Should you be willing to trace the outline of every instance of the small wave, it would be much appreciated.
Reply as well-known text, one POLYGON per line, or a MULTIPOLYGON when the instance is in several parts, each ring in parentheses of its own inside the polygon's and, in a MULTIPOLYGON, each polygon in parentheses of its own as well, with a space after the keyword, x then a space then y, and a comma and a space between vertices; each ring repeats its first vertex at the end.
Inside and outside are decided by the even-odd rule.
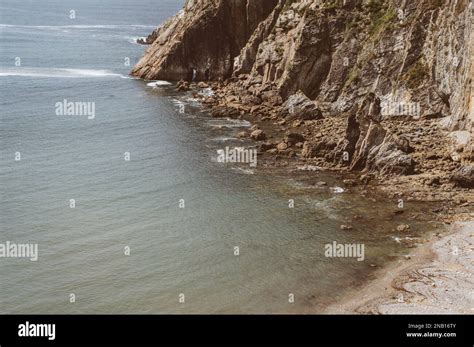
POLYGON ((215 95, 214 91, 209 87, 209 88, 202 89, 202 90, 198 92, 201 95, 205 97, 207 97, 215 95))
POLYGON ((181 101, 181 100, 173 98, 172 101, 173 104, 180 106, 185 105, 184 102, 181 101))
POLYGON ((76 69, 60 68, 17 68, 0 68, 0 77, 14 76, 27 77, 34 77, 57 78, 87 78, 110 77, 117 77, 128 78, 128 76, 124 76, 120 74, 114 73, 107 70, 76 69))
POLYGON ((240 139, 233 137, 217 137, 212 139, 211 140, 211 141, 216 142, 224 142, 233 141, 237 141, 240 139))
POLYGON ((184 112, 185 103, 177 99, 172 98, 174 99, 171 100, 174 105, 178 107, 180 113, 184 113, 183 110, 184 112))
POLYGON ((118 76, 123 79, 128 79, 139 80, 140 78, 135 76, 121 75, 118 76))
POLYGON ((250 169, 243 168, 239 167, 232 167, 231 169, 234 171, 248 175, 252 175, 254 174, 254 170, 250 169))
POLYGON ((247 121, 243 120, 233 119, 220 119, 216 120, 210 120, 206 123, 212 127, 217 128, 247 128, 251 127, 251 123, 247 121))
POLYGON ((132 37, 130 36, 126 36, 125 39, 129 42, 133 44, 141 45, 138 43, 138 39, 139 41, 140 39, 146 41, 147 38, 142 36, 136 36, 132 37))
POLYGON ((403 237, 393 236, 391 237, 395 242, 400 243, 403 241, 408 241, 415 240, 418 238, 407 237, 403 237))
POLYGON ((200 107, 201 105, 201 101, 199 99, 191 97, 186 97, 188 98, 184 98, 184 101, 189 105, 195 107, 200 107))
POLYGON ((300 171, 320 171, 321 169, 320 167, 313 165, 305 165, 301 166, 297 166, 297 170, 300 171))
POLYGON ((147 25, 56 25, 58 26, 50 25, 41 25, 37 26, 25 25, 1 24, 0 23, 0 28, 15 28, 36 29, 48 29, 52 30, 73 29, 108 29, 131 28, 155 28, 155 26, 147 25))
POLYGON ((287 181, 289 182, 288 183, 291 187, 299 189, 314 189, 315 187, 311 185, 303 183, 303 182, 298 181, 291 179, 287 181))
POLYGON ((159 81, 153 81, 149 83, 147 83, 147 86, 155 88, 157 87, 164 86, 168 86, 173 84, 167 81, 157 80, 159 81))

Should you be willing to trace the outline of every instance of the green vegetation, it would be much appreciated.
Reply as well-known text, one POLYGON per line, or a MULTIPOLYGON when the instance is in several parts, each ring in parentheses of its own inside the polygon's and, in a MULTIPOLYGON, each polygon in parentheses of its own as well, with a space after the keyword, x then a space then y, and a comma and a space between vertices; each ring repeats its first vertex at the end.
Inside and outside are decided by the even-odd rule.
POLYGON ((346 23, 346 32, 351 33, 352 33, 352 30, 354 30, 359 27, 360 19, 358 16, 354 16, 351 21, 346 23))
POLYGON ((341 8, 343 4, 343 0, 332 0, 325 2, 323 5, 323 9, 329 10, 338 9, 336 8, 341 8))
POLYGON ((420 60, 419 60, 414 64, 412 65, 406 73, 402 77, 406 84, 409 88, 414 89, 420 86, 423 81, 429 77, 429 73, 428 69, 424 63, 420 60))
POLYGON ((360 79, 359 74, 360 72, 358 67, 356 66, 354 66, 350 71, 345 81, 343 89, 347 88, 349 86, 353 83, 357 83, 360 79))
POLYGON ((370 32, 371 36, 377 37, 380 33, 389 28, 390 28, 397 16, 396 11, 392 8, 385 9, 382 7, 374 7, 372 8, 377 9, 376 12, 371 12, 370 16, 372 25, 370 32))
POLYGON ((366 5, 367 8, 371 14, 380 14, 384 7, 384 1, 382 0, 370 0, 366 5))

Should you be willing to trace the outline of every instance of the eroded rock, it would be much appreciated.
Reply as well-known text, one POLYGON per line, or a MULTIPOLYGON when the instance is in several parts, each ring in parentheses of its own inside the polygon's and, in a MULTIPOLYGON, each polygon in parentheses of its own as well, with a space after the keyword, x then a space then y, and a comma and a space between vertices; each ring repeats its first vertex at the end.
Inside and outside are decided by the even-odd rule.
POLYGON ((463 165, 456 171, 452 174, 451 179, 457 186, 465 188, 474 188, 474 166, 470 165, 463 165))
POLYGON ((317 106, 315 102, 311 100, 305 95, 300 91, 299 92, 290 96, 284 104, 281 113, 282 117, 288 117, 289 119, 308 120, 313 120, 322 118, 322 113, 317 106))
POLYGON ((258 141, 265 141, 266 139, 266 135, 264 131, 260 129, 259 129, 252 131, 252 132, 250 136, 253 140, 258 141))

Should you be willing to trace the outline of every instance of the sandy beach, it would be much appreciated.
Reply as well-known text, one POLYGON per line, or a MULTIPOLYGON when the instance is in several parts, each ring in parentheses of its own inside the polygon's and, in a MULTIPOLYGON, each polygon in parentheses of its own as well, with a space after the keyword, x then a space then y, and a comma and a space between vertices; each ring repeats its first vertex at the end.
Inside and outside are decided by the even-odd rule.
POLYGON ((457 222, 447 227, 447 231, 435 233, 431 241, 416 248, 406 259, 400 260, 379 271, 377 279, 358 289, 357 293, 328 308, 326 313, 391 314, 474 314, 474 220, 465 222, 457 222))

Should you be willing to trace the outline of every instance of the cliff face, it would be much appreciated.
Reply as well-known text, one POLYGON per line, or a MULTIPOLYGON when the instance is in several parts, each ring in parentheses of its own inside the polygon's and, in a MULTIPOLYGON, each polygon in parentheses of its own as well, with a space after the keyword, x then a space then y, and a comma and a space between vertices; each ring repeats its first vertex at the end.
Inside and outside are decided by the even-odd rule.
MULTIPOLYGON (((241 110, 264 110, 289 118, 287 100, 304 97, 307 109, 315 108, 327 119, 345 113, 347 121, 345 134, 337 139, 338 145, 329 152, 323 153, 327 159, 357 170, 374 170, 405 174, 414 173, 415 161, 423 158, 407 144, 408 140, 416 141, 411 134, 401 134, 392 123, 395 118, 408 122, 415 127, 435 127, 429 120, 443 118, 439 125, 452 132, 452 141, 444 143, 446 155, 453 161, 470 163, 474 158, 469 142, 474 121, 472 84, 473 64, 472 4, 467 0, 332 0, 328 1, 308 0, 203 0, 187 2, 183 11, 155 31, 152 45, 132 73, 143 78, 176 80, 189 78, 189 67, 196 67, 202 80, 205 70, 210 67, 211 79, 228 78, 224 94, 245 105, 241 110)), ((447 170, 453 170, 456 166, 446 165, 447 170)), ((219 105, 226 105, 225 101, 216 100, 219 105)))
POLYGON ((189 79, 190 69, 194 68, 198 71, 197 80, 204 80, 204 72, 207 67, 212 67, 210 78, 227 77, 232 73, 233 61, 261 21, 266 18, 276 5, 277 0, 187 0, 183 10, 162 25, 151 34, 147 41, 153 43, 141 60, 133 70, 132 74, 147 79, 159 79, 172 80, 189 79))

